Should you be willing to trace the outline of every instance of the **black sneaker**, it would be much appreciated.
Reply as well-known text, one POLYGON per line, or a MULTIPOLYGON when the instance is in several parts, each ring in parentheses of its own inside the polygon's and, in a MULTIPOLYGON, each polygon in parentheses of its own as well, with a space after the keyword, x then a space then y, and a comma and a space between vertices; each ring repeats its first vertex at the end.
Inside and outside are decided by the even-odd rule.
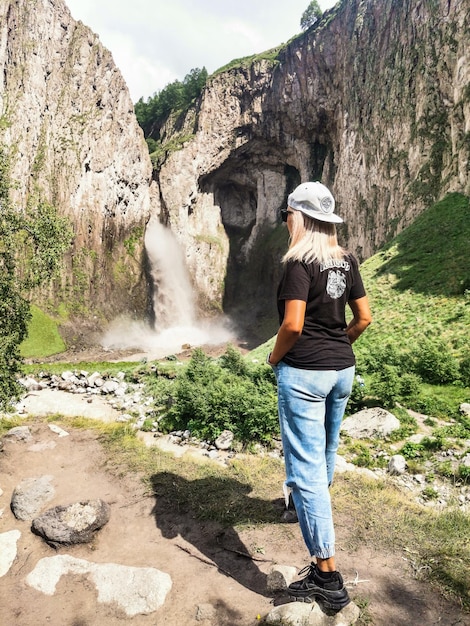
POLYGON ((300 571, 298 575, 307 574, 302 580, 292 583, 288 588, 289 598, 299 601, 311 603, 316 599, 320 600, 325 607, 329 609, 338 611, 342 609, 350 603, 350 599, 347 591, 344 585, 342 577, 339 572, 334 572, 330 580, 326 581, 318 574, 317 566, 313 563, 300 571))

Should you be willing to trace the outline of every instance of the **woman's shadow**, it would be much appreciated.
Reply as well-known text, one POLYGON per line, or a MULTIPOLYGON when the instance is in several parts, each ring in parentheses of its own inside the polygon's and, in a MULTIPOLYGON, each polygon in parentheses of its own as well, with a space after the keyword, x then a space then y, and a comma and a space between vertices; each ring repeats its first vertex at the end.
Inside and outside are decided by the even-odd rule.
POLYGON ((266 574, 262 572, 256 563, 264 561, 264 565, 269 564, 270 560, 251 555, 249 550, 243 543, 233 527, 238 524, 279 522, 279 503, 250 497, 251 487, 231 478, 217 477, 212 476, 193 480, 188 480, 170 472, 162 472, 151 477, 151 482, 155 497, 155 505, 152 512, 155 516, 156 524, 165 538, 173 539, 178 536, 196 548, 195 552, 187 551, 201 560, 215 564, 221 573, 231 577, 247 588, 259 594, 267 596, 266 574))

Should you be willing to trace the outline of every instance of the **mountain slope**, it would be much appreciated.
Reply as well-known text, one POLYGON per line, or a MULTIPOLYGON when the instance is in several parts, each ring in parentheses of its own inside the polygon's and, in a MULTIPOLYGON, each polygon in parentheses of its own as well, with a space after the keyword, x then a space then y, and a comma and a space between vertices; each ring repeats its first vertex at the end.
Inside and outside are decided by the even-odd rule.
POLYGON ((399 350, 409 349, 413 346, 418 349, 420 343, 441 341, 457 359, 470 356, 470 343, 468 333, 470 326, 470 260, 468 243, 470 239, 470 214, 469 197, 454 193, 430 207, 406 229, 375 255, 362 264, 362 273, 370 299, 374 320, 372 325, 358 343, 357 348, 361 353, 370 349, 376 344, 390 343, 399 350))

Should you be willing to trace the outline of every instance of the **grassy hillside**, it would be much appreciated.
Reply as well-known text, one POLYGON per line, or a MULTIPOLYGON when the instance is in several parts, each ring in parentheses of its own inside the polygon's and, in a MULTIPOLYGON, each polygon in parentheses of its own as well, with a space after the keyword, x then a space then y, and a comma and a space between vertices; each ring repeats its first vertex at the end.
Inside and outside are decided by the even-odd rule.
POLYGON ((370 299, 374 322, 357 344, 356 351, 360 357, 388 346, 395 353, 416 353, 431 343, 440 347, 444 346, 460 362, 470 355, 469 329, 470 325, 470 214, 469 199, 461 194, 450 194, 443 200, 433 205, 382 250, 363 263, 361 270, 370 299))
POLYGON ((65 351, 65 344, 58 330, 58 323, 36 306, 32 304, 31 309, 31 318, 28 327, 28 335, 21 345, 20 350, 22 357, 27 358, 40 358, 45 357, 65 351))
MULTIPOLYGON (((460 194, 451 194, 430 208, 415 220, 412 225, 391 241, 386 247, 362 264, 361 271, 371 304, 374 322, 354 347, 357 353, 363 354, 379 346, 390 345, 395 350, 409 351, 411 346, 440 340, 450 348, 455 357, 462 359, 470 353, 470 340, 468 332, 470 325, 470 206, 468 198, 460 194)), ((262 358, 273 343, 272 339, 250 353, 253 358, 262 358)))

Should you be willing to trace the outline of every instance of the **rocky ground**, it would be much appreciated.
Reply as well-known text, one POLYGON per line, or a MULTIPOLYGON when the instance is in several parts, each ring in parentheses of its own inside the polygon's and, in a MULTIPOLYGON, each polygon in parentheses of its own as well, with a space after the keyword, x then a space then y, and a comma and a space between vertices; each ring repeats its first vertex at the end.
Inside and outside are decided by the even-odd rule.
MULTIPOLYGON (((0 456, 0 510, 0 542, 4 556, 14 543, 16 551, 7 570, 0 571, 0 623, 5 625, 32 626, 47 624, 54 626, 112 626, 120 624, 184 626, 250 626, 258 623, 275 609, 282 609, 288 599, 281 593, 269 593, 266 581, 274 563, 299 569, 308 563, 298 525, 281 523, 236 530, 197 520, 191 512, 182 512, 146 492, 137 475, 116 476, 106 467, 106 457, 94 432, 71 429, 64 436, 44 420, 44 415, 54 413, 87 415, 101 420, 115 420, 121 413, 103 398, 93 397, 91 404, 83 395, 48 389, 30 392, 24 407, 23 423, 29 426, 32 437, 28 440, 6 437, 0 456), (49 476, 55 494, 45 508, 98 498, 108 503, 111 513, 109 521, 96 535, 93 542, 54 549, 31 531, 31 521, 16 519, 10 508, 11 495, 22 480, 39 476, 49 476), (137 604, 126 595, 126 590, 133 589, 142 571, 148 572, 147 581, 157 572, 170 577, 171 589, 162 589, 158 599, 155 589, 145 587, 137 604), (42 583, 40 565, 48 562, 55 573, 55 585, 42 583), (108 572, 108 581, 117 581, 115 587, 102 585, 103 571, 108 572), (14 541, 1 543, 4 537, 14 541)), ((351 610, 332 617, 320 612, 319 621, 300 622, 305 618, 313 620, 319 605, 294 607, 304 613, 288 623, 353 624, 357 617, 352 608, 367 604, 367 620, 359 623, 391 626, 410 625, 470 626, 470 618, 424 583, 415 579, 413 569, 403 555, 381 553, 366 545, 354 553, 346 551, 349 522, 346 514, 336 517, 338 541, 338 562, 353 600, 351 610)))

